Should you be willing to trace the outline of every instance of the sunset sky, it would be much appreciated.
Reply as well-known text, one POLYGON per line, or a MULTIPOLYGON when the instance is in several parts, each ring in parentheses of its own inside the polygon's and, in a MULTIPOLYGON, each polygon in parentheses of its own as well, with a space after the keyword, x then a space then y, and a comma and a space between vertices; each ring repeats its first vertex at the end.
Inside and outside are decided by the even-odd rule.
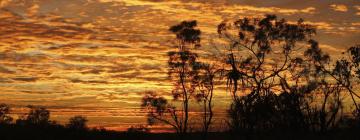
MULTIPOLYGON (((354 0, 0 0, 0 103, 5 103, 12 106, 15 113, 21 113, 26 104, 46 106, 52 111, 52 119, 63 122, 73 115, 83 115, 89 118, 91 126, 102 126, 107 128, 121 130, 135 124, 146 124, 146 119, 140 109, 141 99, 145 91, 153 91, 169 97, 172 85, 167 75, 167 53, 172 47, 171 41, 174 37, 168 30, 169 26, 174 25, 184 20, 197 20, 202 33, 203 50, 211 49, 210 40, 216 38, 216 27, 221 21, 240 18, 245 16, 258 17, 267 14, 275 14, 290 21, 295 21, 301 17, 308 23, 317 26, 318 32, 316 39, 321 43, 320 47, 335 57, 352 45, 360 43, 360 0, 354 0)), ((221 114, 225 112, 230 96, 223 92, 216 92, 215 111, 221 114)))

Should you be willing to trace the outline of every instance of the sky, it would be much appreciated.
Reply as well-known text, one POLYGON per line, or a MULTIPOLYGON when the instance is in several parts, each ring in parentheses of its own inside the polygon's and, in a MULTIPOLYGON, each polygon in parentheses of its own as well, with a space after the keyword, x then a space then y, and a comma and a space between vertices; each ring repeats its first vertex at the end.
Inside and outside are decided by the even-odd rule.
MULTIPOLYGON (((360 0, 354 0, 192 0, 0 0, 0 102, 10 104, 15 114, 25 112, 24 106, 31 105, 47 106, 52 112, 52 119, 63 122, 73 115, 84 115, 88 117, 90 126, 98 126, 118 130, 123 130, 132 125, 147 123, 144 113, 140 108, 141 99, 146 91, 154 91, 165 96, 170 96, 172 85, 167 75, 167 52, 171 50, 174 37, 168 30, 169 26, 174 25, 184 20, 197 20, 202 33, 203 51, 212 47, 209 42, 216 37, 216 27, 221 21, 237 19, 244 17, 260 17, 266 14, 275 14, 290 21, 296 21, 301 17, 308 23, 316 26, 318 30, 316 38, 320 43, 320 47, 335 58, 352 45, 360 43, 360 0)), ((219 114, 223 114, 229 103, 230 96, 223 92, 216 92, 215 111, 219 114)))

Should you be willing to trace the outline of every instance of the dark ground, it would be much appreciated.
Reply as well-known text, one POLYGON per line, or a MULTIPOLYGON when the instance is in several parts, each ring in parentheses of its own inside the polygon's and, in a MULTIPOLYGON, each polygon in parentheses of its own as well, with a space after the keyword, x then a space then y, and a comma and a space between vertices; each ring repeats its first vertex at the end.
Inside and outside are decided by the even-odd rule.
MULTIPOLYGON (((79 130, 66 128, 59 125, 57 126, 29 126, 7 125, 0 125, 0 140, 173 140, 179 140, 179 138, 176 134, 172 133, 157 133, 127 132, 120 132, 96 129, 86 130, 79 130)), ((321 133, 319 132, 315 133, 307 132, 286 132, 286 130, 282 130, 265 132, 242 133, 218 132, 209 133, 208 140, 239 140, 237 139, 246 140, 306 140, 310 139, 323 140, 360 140, 360 130, 350 129, 344 129, 342 130, 335 130, 321 133)), ((201 133, 190 133, 183 139, 188 140, 201 140, 202 138, 201 133)))

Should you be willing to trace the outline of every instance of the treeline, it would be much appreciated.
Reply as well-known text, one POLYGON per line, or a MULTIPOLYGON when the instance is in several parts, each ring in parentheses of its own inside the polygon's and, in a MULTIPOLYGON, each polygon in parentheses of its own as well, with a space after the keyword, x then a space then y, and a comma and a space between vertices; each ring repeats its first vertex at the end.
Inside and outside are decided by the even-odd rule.
POLYGON ((101 127, 97 128, 98 127, 91 128, 86 125, 88 121, 86 117, 79 115, 74 116, 70 118, 66 124, 61 124, 57 122, 50 119, 51 112, 47 109, 43 107, 34 106, 28 105, 29 112, 24 115, 19 115, 16 120, 12 116, 11 111, 11 107, 6 104, 0 104, 0 140, 103 140, 115 140, 122 139, 137 140, 145 139, 149 140, 162 138, 171 139, 176 139, 176 136, 169 134, 160 135, 154 134, 150 134, 148 128, 141 125, 129 127, 127 132, 121 132, 109 130, 101 127))
POLYGON ((103 129, 89 129, 86 124, 88 120, 82 116, 75 116, 70 118, 67 124, 63 125, 58 123, 55 121, 50 120, 50 111, 43 107, 27 106, 29 108, 29 112, 24 115, 19 116, 15 121, 10 114, 11 110, 10 106, 4 104, 0 104, 0 139, 5 140, 17 140, 24 139, 48 140, 52 139, 54 140, 77 139, 91 139, 96 138, 102 135, 101 132, 107 132, 103 129))
MULTIPOLYGON (((55 121, 50 120, 50 116, 51 112, 43 107, 32 106, 28 106, 29 112, 24 115, 20 115, 16 120, 12 117, 11 111, 11 107, 5 104, 0 104, 0 140, 120 140, 145 140, 174 139, 178 139, 177 135, 173 133, 150 133, 150 129, 145 126, 141 125, 136 125, 131 127, 125 132, 114 131, 103 128, 91 128, 87 126, 87 121, 86 117, 80 116, 76 116, 69 118, 69 121, 65 124, 60 124, 55 121)), ((214 139, 220 139, 228 135, 224 134, 213 134, 214 139)), ((202 136, 198 133, 194 133, 189 135, 194 139, 198 139, 202 136)))
MULTIPOLYGON (((5 125, 15 124, 21 126, 45 127, 53 125, 53 126, 60 125, 55 121, 51 121, 50 118, 50 111, 43 107, 32 106, 30 105, 26 107, 29 109, 29 112, 24 115, 22 115, 18 116, 18 119, 14 120, 12 116, 10 115, 11 107, 6 104, 0 104, 0 124, 5 125)), ((77 116, 71 117, 68 122, 64 127, 66 127, 70 129, 84 130, 88 129, 87 124, 86 124, 88 120, 84 117, 79 115, 77 116)))
POLYGON ((326 52, 322 51, 319 44, 314 38, 316 34, 316 28, 300 19, 296 22, 289 22, 274 15, 267 15, 262 18, 243 18, 233 21, 224 21, 217 26, 218 38, 213 38, 212 47, 203 50, 206 55, 202 58, 196 53, 199 48, 203 47, 201 41, 201 31, 197 27, 197 21, 184 21, 177 25, 170 27, 169 31, 175 34, 174 47, 175 51, 168 52, 169 77, 174 81, 174 87, 172 93, 174 100, 170 101, 154 92, 148 92, 144 97, 142 107, 148 110, 148 124, 161 123, 172 126, 177 133, 180 139, 184 139, 191 131, 192 125, 188 120, 196 118, 188 113, 199 107, 203 112, 200 116, 202 127, 197 130, 203 132, 203 139, 207 139, 213 125, 214 112, 212 108, 217 105, 213 103, 214 88, 227 86, 227 94, 231 95, 232 99, 231 105, 228 109, 228 118, 227 125, 232 136, 247 138, 260 137, 264 135, 282 136, 290 134, 326 134, 330 136, 346 132, 348 137, 350 132, 355 133, 360 127, 359 95, 355 92, 359 90, 360 66, 360 45, 354 45, 333 60, 326 52), (198 106, 189 106, 193 103, 198 103, 198 106))

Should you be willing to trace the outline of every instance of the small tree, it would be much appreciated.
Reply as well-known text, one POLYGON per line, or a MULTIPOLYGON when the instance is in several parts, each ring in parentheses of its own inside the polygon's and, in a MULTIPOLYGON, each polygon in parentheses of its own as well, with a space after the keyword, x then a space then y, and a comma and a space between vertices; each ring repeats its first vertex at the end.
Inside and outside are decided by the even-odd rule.
POLYGON ((69 120, 68 124, 66 124, 67 127, 73 129, 83 130, 87 129, 87 125, 86 123, 88 122, 87 118, 79 115, 77 116, 71 117, 69 120))

